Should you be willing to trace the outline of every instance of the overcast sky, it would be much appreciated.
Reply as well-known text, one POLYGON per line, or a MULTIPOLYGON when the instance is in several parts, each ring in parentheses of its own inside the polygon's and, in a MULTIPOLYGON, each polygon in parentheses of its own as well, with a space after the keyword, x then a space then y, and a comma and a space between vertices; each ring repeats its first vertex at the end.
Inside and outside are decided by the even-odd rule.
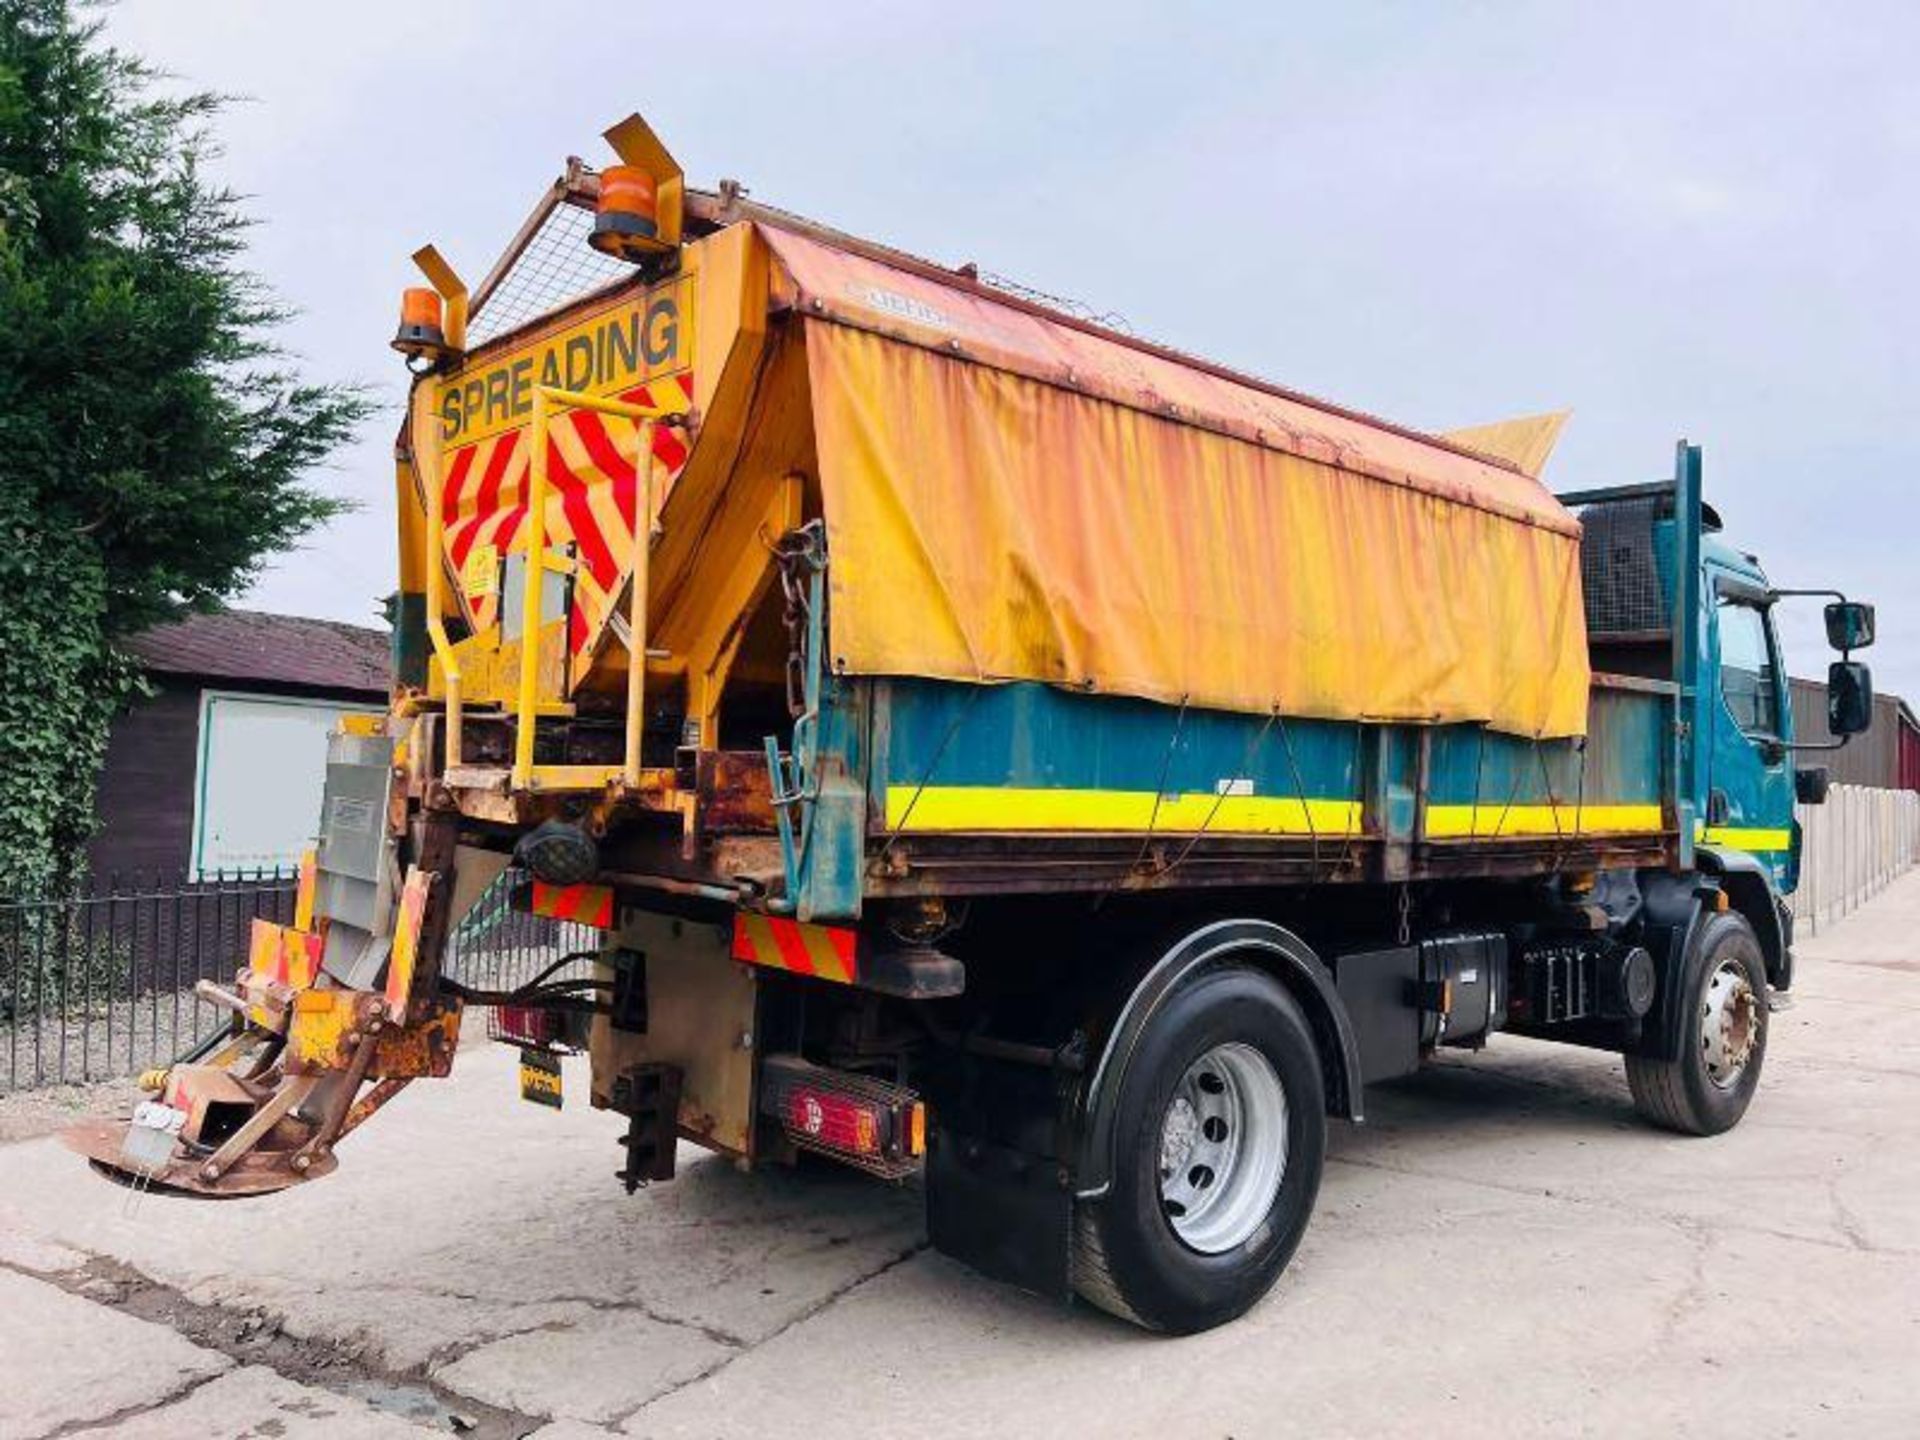
MULTIPOLYGON (((390 445, 405 375, 387 347, 412 248, 430 239, 477 281, 569 153, 606 161, 599 131, 634 108, 646 114, 698 186, 737 176, 757 197, 950 263, 963 261, 1122 316, 1136 332, 1422 428, 1444 428, 1568 405, 1577 412, 1545 477, 1558 489, 1668 474, 1677 437, 1704 444, 1708 496, 1778 585, 1843 587, 1880 604, 1880 685, 1920 698, 1920 81, 1920 5, 1723 4, 949 5, 478 3, 125 0, 109 23, 115 41, 196 84, 249 97, 222 119, 225 178, 252 197, 255 266, 301 314, 286 337, 317 377, 376 381, 389 405, 323 484, 363 507, 265 571, 247 604, 359 620, 393 582, 390 445)), ((1826 664, 1816 622, 1787 627, 1791 670, 1813 675, 1826 664)))

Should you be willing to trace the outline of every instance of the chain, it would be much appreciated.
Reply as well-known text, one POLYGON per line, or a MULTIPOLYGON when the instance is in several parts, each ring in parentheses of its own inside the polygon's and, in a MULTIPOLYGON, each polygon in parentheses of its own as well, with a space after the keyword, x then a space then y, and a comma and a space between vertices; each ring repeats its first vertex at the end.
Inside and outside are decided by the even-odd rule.
POLYGON ((1404 947, 1410 943, 1410 888, 1404 884, 1400 887, 1397 902, 1398 924, 1396 945, 1404 947))
POLYGON ((789 714, 797 718, 805 714, 805 675, 809 609, 809 581, 812 574, 825 569, 826 559, 824 521, 815 519, 768 544, 776 561, 783 598, 783 619, 790 639, 784 680, 789 714))

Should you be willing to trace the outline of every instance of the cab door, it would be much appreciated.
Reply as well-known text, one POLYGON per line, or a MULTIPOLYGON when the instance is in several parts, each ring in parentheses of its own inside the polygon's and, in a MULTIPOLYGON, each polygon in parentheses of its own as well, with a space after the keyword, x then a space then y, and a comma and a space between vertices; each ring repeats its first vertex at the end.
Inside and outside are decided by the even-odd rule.
POLYGON ((1714 694, 1710 707, 1704 842, 1749 852, 1768 866, 1779 889, 1790 890, 1793 884, 1793 779, 1789 762, 1790 722, 1789 702, 1765 590, 1741 577, 1723 574, 1714 579, 1711 654, 1716 660, 1714 694))

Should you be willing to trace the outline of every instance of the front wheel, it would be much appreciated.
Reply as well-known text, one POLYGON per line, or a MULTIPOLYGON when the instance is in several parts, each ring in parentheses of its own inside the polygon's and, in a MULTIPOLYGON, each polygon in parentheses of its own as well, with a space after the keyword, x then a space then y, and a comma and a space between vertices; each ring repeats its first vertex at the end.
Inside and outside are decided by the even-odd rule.
POLYGON ((1768 986, 1763 956, 1756 936, 1744 918, 1731 912, 1709 916, 1697 935, 1682 976, 1680 1003, 1683 1008, 1680 1057, 1672 1061, 1626 1056, 1627 1079, 1636 1109, 1657 1125, 1685 1134, 1710 1135, 1730 1130, 1743 1116, 1757 1087, 1765 1055, 1769 1019, 1768 986))
POLYGON ((1312 1032, 1296 1001, 1270 974, 1226 965, 1184 982, 1150 1021, 1119 1083, 1113 1183, 1107 1194, 1078 1208, 1072 1279, 1079 1295, 1104 1309, 1153 1330, 1191 1334, 1241 1315, 1271 1287, 1304 1233, 1318 1190, 1325 1150, 1325 1093, 1312 1032))

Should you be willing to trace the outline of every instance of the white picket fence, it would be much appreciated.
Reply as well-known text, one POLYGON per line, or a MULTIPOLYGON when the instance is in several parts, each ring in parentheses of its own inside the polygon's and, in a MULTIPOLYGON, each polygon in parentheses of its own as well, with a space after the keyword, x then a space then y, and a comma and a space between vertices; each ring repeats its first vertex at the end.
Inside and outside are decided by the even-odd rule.
POLYGON ((1796 818, 1803 829, 1799 887, 1789 901, 1799 925, 1810 935, 1851 912, 1920 860, 1920 794, 1910 791, 1850 785, 1833 785, 1824 805, 1796 807, 1796 818))

